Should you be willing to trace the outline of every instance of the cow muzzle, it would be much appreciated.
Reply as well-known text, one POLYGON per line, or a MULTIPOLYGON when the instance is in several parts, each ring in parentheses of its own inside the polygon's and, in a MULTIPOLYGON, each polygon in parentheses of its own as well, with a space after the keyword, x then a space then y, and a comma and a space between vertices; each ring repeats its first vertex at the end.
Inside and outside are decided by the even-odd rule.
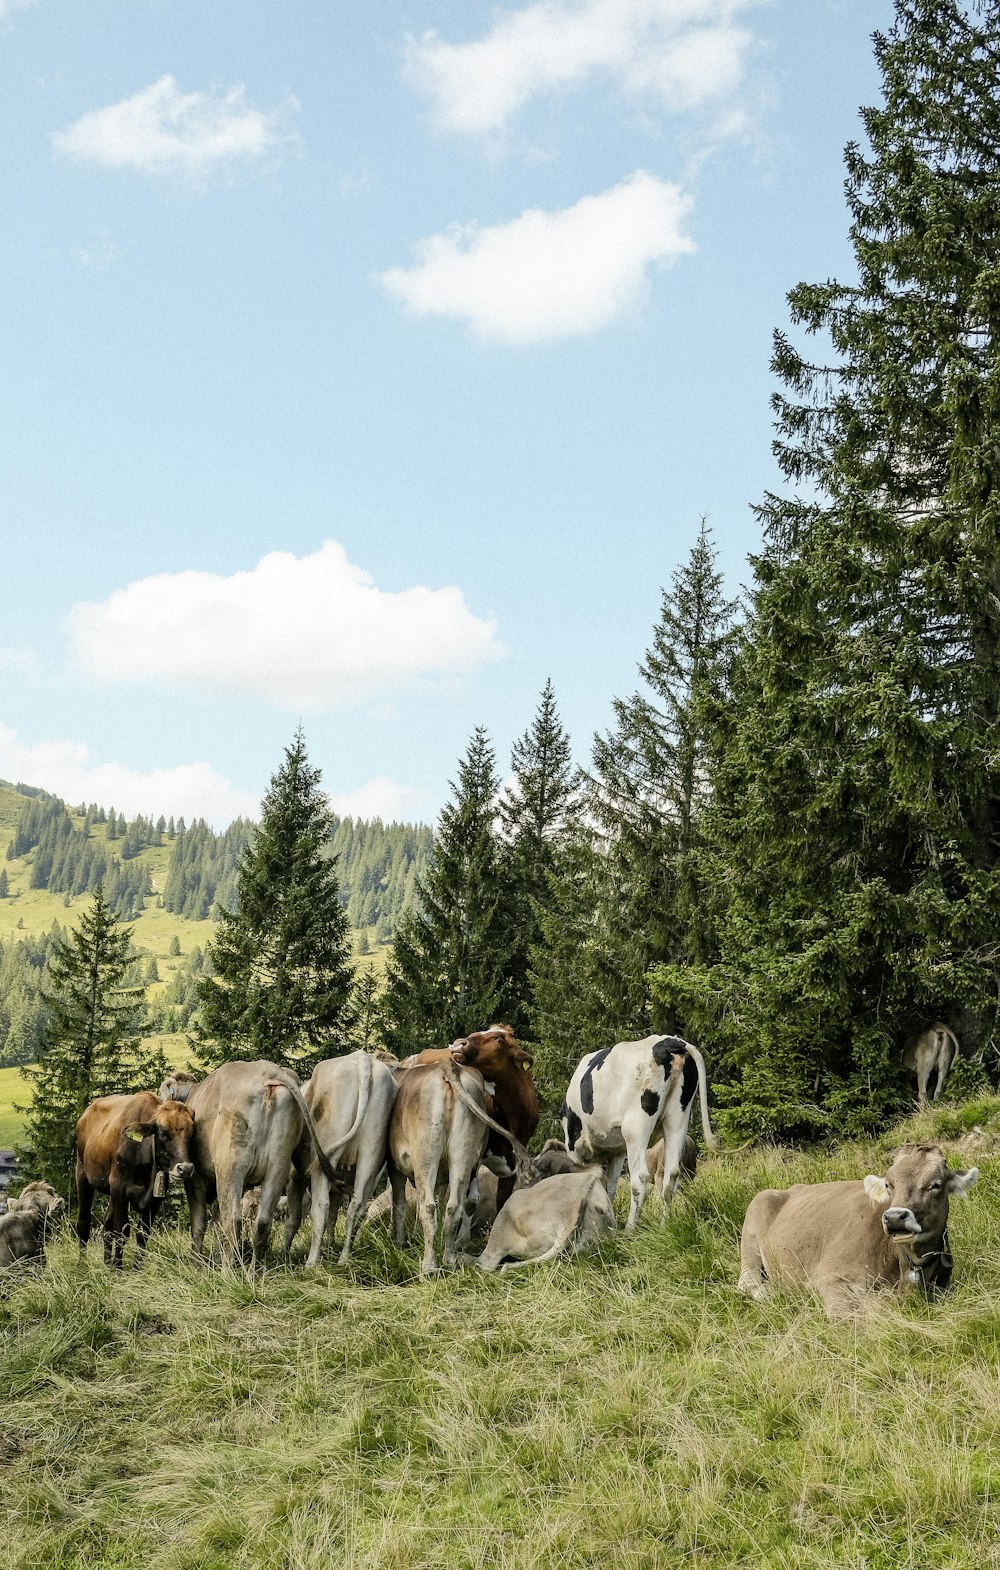
POLYGON ((187 1161, 176 1163, 170 1170, 169 1175, 171 1179, 176 1181, 192 1175, 194 1170, 193 1163, 187 1161))
POLYGON ((911 1209, 900 1207, 892 1207, 884 1211, 881 1219, 883 1228, 888 1237, 911 1237, 921 1234, 922 1228, 911 1209))

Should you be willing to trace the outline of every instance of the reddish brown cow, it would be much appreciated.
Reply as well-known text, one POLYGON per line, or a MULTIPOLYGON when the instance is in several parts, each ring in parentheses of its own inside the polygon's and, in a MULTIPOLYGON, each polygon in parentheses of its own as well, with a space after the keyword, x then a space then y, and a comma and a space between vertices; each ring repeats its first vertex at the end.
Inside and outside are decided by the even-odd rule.
MULTIPOLYGON (((527 1145, 537 1126, 540 1114, 538 1099, 531 1072, 533 1058, 516 1040, 510 1026, 494 1023, 486 1029, 456 1040, 447 1049, 427 1049, 406 1061, 421 1064, 447 1061, 474 1068, 482 1075, 492 1100, 487 1106, 495 1120, 510 1131, 522 1145, 527 1145)), ((491 1130, 487 1147, 487 1164, 498 1172, 497 1209, 502 1207, 514 1189, 515 1181, 514 1163, 511 1146, 501 1135, 491 1130)))
POLYGON ((136 1232, 139 1248, 144 1250, 152 1223, 165 1197, 169 1179, 189 1176, 193 1168, 188 1151, 195 1120, 187 1106, 161 1099, 150 1091, 130 1095, 111 1095, 92 1102, 76 1125, 76 1178, 79 1200, 77 1231, 83 1247, 90 1238, 94 1192, 109 1193, 110 1199, 104 1226, 105 1262, 120 1267, 128 1230, 129 1207, 139 1214, 136 1232))

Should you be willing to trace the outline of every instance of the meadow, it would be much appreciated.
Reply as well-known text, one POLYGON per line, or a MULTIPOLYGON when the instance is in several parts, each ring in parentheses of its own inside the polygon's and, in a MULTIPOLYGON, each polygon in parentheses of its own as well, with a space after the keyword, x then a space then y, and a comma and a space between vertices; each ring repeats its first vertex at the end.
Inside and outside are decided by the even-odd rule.
POLYGON ((1000 1207, 996 1158, 976 1155, 982 1181, 951 1213, 956 1285, 940 1302, 880 1300, 857 1321, 829 1324, 809 1295, 786 1294, 757 1306, 735 1292, 738 1231, 747 1201, 760 1186, 881 1171, 901 1137, 957 1136, 974 1124, 1000 1131, 1000 1099, 985 1099, 915 1120, 878 1143, 818 1155, 752 1150, 705 1161, 664 1227, 649 1206, 634 1242, 615 1235, 594 1255, 496 1278, 472 1270, 420 1282, 416 1246, 397 1254, 383 1230, 364 1231, 352 1269, 303 1267, 304 1236, 288 1269, 276 1260, 259 1281, 190 1264, 184 1236, 163 1230, 143 1267, 111 1277, 96 1242, 83 1260, 71 1236, 55 1242, 46 1274, 0 1287, 0 1377, 3 1540, 7 1570, 330 1570, 340 1566, 369 1570, 642 1570, 662 1566, 957 1570, 1000 1564, 1000 1316, 1000 1207))

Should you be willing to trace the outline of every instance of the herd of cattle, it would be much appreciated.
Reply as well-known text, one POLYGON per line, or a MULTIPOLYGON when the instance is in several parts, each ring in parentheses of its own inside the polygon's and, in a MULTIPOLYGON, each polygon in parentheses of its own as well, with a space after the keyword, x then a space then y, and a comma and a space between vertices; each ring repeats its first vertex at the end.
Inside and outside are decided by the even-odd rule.
MULTIPOLYGON (((696 1093, 707 1147, 720 1149, 710 1124, 705 1064, 696 1047, 673 1036, 652 1036, 585 1055, 572 1076, 561 1111, 564 1141, 550 1141, 533 1157, 527 1148, 540 1120, 531 1057, 505 1025, 493 1025, 442 1048, 425 1050, 401 1063, 389 1054, 360 1051, 321 1063, 304 1086, 291 1071, 268 1062, 229 1062, 200 1079, 176 1072, 155 1092, 103 1097, 88 1106, 76 1128, 77 1233, 82 1247, 90 1239, 94 1195, 109 1195, 104 1227, 105 1260, 120 1267, 133 1211, 140 1251, 172 1182, 184 1183, 195 1255, 202 1256, 211 1206, 216 1207, 222 1257, 262 1267, 273 1223, 283 1212, 285 1253, 291 1249, 308 1198, 312 1225, 308 1263, 314 1266, 345 1207, 341 1263, 348 1262, 359 1226, 391 1208, 395 1242, 403 1248, 408 1212, 415 1212, 423 1237, 422 1275, 437 1269, 438 1194, 445 1193, 440 1262, 447 1269, 472 1258, 467 1250, 474 1230, 489 1230, 475 1263, 488 1272, 575 1254, 617 1226, 612 1204, 626 1161, 631 1197, 625 1232, 634 1233, 652 1181, 665 1216, 680 1179, 694 1174, 697 1153, 687 1130, 696 1093), (389 1177, 386 1193, 372 1200, 382 1173, 389 1177)), ((871 1286, 938 1288, 951 1277, 947 1230, 949 1198, 966 1194, 979 1173, 951 1171, 937 1145, 904 1145, 884 1176, 763 1191, 749 1205, 742 1234, 740 1288, 757 1299, 785 1283, 811 1284, 832 1316, 851 1311, 871 1286)), ((48 1184, 29 1184, 0 1217, 0 1267, 44 1258, 45 1234, 64 1202, 48 1184)), ((947 1077, 938 1070, 934 1094, 947 1077)), ((921 1102, 928 1082, 918 1077, 921 1102)))

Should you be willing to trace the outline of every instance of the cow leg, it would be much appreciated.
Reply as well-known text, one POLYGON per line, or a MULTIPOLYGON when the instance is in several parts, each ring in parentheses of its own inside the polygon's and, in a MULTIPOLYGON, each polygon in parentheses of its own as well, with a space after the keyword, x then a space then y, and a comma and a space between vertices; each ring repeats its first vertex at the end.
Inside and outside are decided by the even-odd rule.
POLYGON ((741 1270, 737 1285, 739 1290, 757 1301, 761 1301, 771 1294, 757 1233, 745 1223, 740 1244, 741 1270))
POLYGON ((377 1148, 366 1160, 363 1148, 359 1154, 351 1197, 346 1210, 344 1242, 339 1262, 346 1265, 350 1258, 354 1236, 366 1213, 381 1171, 384 1165, 384 1150, 377 1148))
POLYGON ((390 1181, 392 1193, 392 1217, 394 1242, 397 1248, 402 1249, 405 1245, 406 1207, 406 1175, 394 1168, 390 1168, 390 1181))
POLYGON ((649 1176, 645 1148, 629 1151, 630 1188, 630 1206, 625 1228, 626 1233, 634 1233, 644 1204, 648 1188, 649 1176))
POLYGON ((472 1222, 480 1201, 480 1195, 477 1167, 474 1171, 467 1190, 463 1206, 463 1212, 458 1239, 458 1246, 464 1249, 470 1243, 472 1230, 472 1222))
POLYGON ((136 1224, 136 1238, 139 1257, 136 1262, 138 1264, 147 1247, 152 1224, 160 1205, 160 1201, 154 1201, 138 1212, 136 1224))
POLYGON ((615 1156, 608 1164, 606 1182, 608 1197, 613 1206, 616 1197, 617 1189, 625 1165, 625 1152, 623 1151, 620 1156, 615 1156))
POLYGON ((663 1138, 663 1159, 659 1185, 659 1197, 663 1206, 661 1219, 665 1223, 669 1216, 670 1207, 679 1182, 681 1157, 686 1136, 686 1123, 673 1130, 661 1127, 663 1138))
POLYGON ((474 1167, 471 1175, 467 1180, 461 1171, 449 1173, 449 1187, 444 1216, 442 1262, 446 1269, 456 1268, 457 1254, 460 1227, 465 1215, 466 1197, 478 1170, 474 1167))
POLYGON ((128 1232, 128 1200, 124 1191, 117 1189, 112 1191, 104 1226, 104 1253, 106 1266, 121 1269, 125 1242, 128 1232))
POLYGON ((435 1243, 438 1216, 434 1183, 436 1171, 429 1176, 425 1172, 419 1176, 417 1190, 417 1211, 424 1239, 424 1248, 421 1266, 421 1275, 433 1274, 436 1270, 435 1243))
POLYGON ((189 1209, 192 1239, 192 1252, 196 1261, 204 1257, 204 1242, 208 1218, 208 1199, 207 1186, 202 1178, 196 1173, 184 1178, 185 1188, 189 1209))
POLYGON ((82 1166, 78 1163, 76 1175, 78 1198, 77 1234, 81 1247, 85 1248, 91 1235, 92 1225, 92 1211, 95 1190, 87 1180, 83 1172, 82 1166))
POLYGON ((314 1266, 320 1262, 331 1207, 330 1200, 330 1183, 325 1174, 317 1167, 311 1178, 311 1237, 307 1265, 314 1266))
POLYGON ((287 1203, 284 1230, 284 1248, 286 1255, 290 1253, 292 1244, 301 1224, 306 1183, 304 1177, 293 1164, 290 1175, 287 1191, 287 1203))
POLYGON ((252 1255, 252 1267, 255 1273, 259 1273, 264 1267, 271 1228, 279 1200, 286 1187, 287 1173, 279 1164, 266 1176, 261 1188, 261 1195, 252 1255))
MULTIPOLYGON (((241 1205, 243 1186, 241 1175, 231 1173, 218 1175, 218 1212, 222 1263, 231 1262, 234 1267, 243 1263, 241 1205)), ((260 1215, 263 1210, 263 1191, 258 1215, 257 1236, 260 1228, 260 1215)), ((256 1257, 256 1235, 253 1252, 256 1257)))

